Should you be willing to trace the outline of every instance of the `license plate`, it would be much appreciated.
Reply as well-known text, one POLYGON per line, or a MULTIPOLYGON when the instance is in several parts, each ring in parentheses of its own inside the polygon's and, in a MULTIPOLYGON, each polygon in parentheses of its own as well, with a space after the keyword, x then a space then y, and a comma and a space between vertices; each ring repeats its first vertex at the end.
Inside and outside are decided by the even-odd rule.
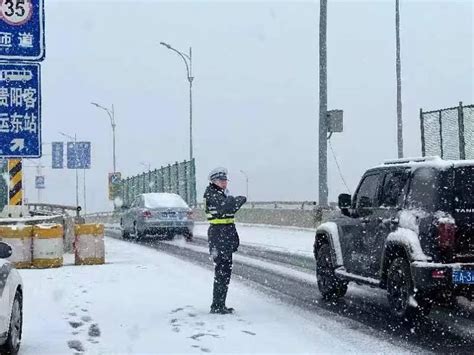
POLYGON ((474 284, 474 270, 456 270, 458 271, 453 271, 452 277, 453 281, 453 283, 458 284, 474 284))

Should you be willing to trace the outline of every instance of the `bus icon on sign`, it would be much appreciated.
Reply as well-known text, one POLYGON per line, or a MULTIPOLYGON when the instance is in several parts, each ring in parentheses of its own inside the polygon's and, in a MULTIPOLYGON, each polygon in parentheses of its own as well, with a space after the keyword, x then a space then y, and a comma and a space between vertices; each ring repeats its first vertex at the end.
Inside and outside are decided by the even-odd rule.
POLYGON ((32 72, 28 70, 1 70, 0 73, 0 81, 10 82, 11 81, 21 81, 24 83, 31 80, 33 76, 32 72))

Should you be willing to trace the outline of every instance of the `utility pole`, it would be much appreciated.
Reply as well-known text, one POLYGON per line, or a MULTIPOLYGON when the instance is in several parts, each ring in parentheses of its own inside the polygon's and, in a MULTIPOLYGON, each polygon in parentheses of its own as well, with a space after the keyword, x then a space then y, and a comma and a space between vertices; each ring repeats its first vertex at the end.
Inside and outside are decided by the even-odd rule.
POLYGON ((404 157, 403 148, 403 129, 402 106, 402 97, 401 91, 402 87, 401 80, 401 55, 400 32, 400 7, 399 0, 396 0, 396 64, 397 86, 397 132, 398 154, 399 159, 404 157))
POLYGON ((328 182, 327 159, 327 136, 328 132, 327 121, 327 0, 320 0, 320 18, 319 41, 319 73, 320 77, 319 96, 320 105, 319 110, 319 205, 324 207, 328 205, 328 182))

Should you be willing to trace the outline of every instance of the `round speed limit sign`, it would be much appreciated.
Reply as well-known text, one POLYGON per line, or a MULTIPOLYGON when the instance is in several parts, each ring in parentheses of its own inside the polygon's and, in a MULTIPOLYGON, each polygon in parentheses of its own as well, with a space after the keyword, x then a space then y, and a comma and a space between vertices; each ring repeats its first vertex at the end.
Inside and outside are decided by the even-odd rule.
POLYGON ((33 13, 33 6, 31 0, 0 0, 0 19, 11 25, 16 26, 23 25, 29 21, 33 13))

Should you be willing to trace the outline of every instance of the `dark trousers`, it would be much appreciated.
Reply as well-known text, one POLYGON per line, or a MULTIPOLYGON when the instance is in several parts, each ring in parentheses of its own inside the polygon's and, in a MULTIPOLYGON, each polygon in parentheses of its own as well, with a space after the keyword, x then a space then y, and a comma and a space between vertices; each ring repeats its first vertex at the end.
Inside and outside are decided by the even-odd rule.
POLYGON ((216 256, 213 258, 215 266, 215 271, 213 293, 213 302, 211 306, 213 308, 223 308, 225 304, 228 288, 230 282, 232 270, 232 252, 218 252, 216 256))

